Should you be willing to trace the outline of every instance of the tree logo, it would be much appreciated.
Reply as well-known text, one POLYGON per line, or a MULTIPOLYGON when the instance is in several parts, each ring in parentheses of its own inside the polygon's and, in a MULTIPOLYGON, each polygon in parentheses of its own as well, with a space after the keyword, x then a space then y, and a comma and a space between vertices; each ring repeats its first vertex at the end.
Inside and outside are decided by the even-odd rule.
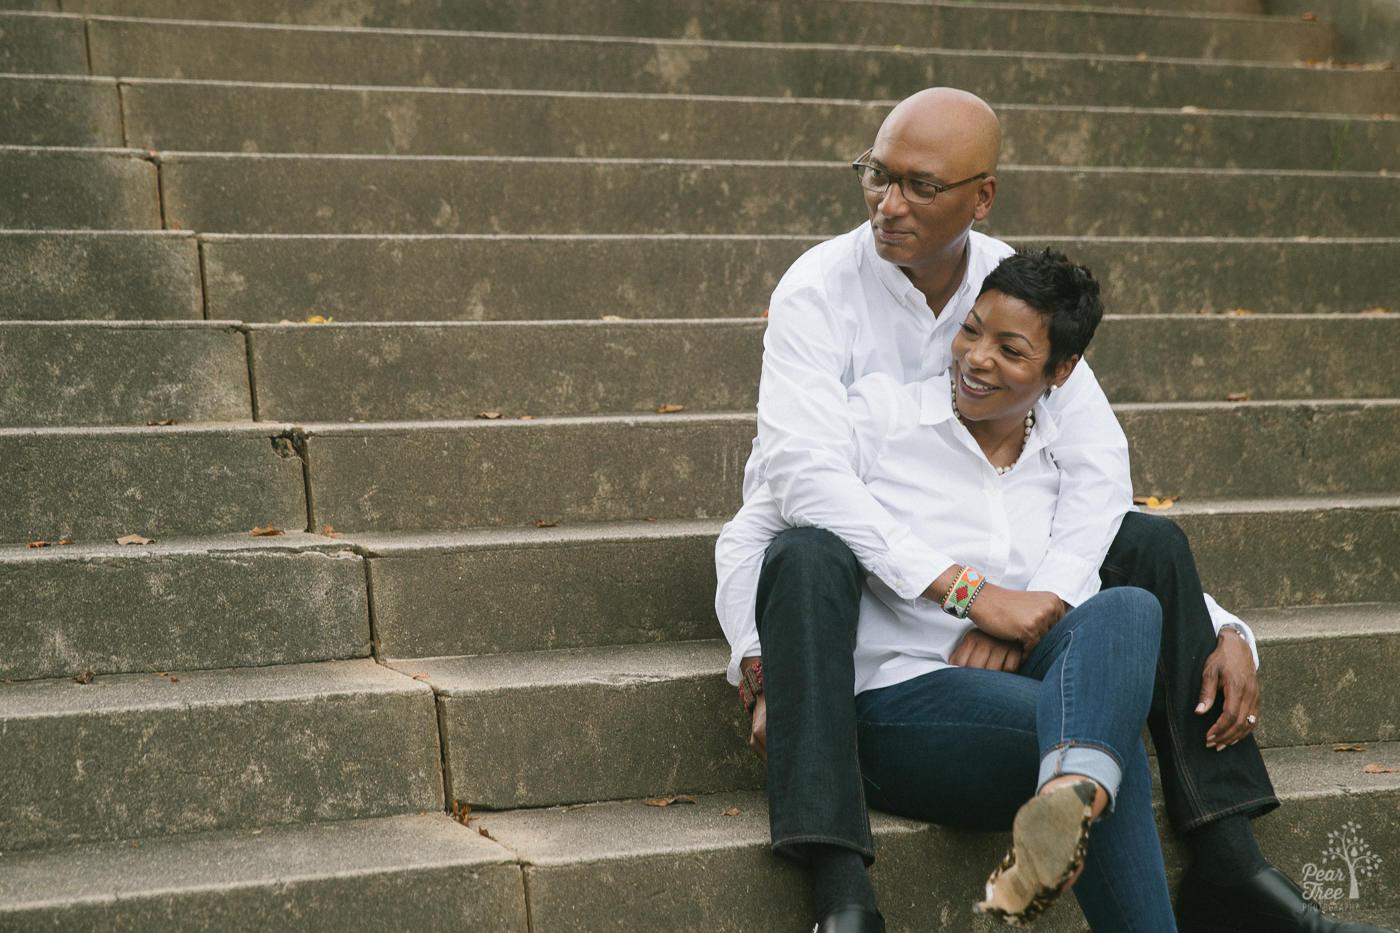
POLYGON ((1319 863, 1309 863, 1303 866, 1302 877, 1304 896, 1317 900, 1359 899, 1360 894, 1359 879, 1372 876, 1383 861, 1360 836, 1360 826, 1349 820, 1341 829, 1328 833, 1328 844, 1319 863))

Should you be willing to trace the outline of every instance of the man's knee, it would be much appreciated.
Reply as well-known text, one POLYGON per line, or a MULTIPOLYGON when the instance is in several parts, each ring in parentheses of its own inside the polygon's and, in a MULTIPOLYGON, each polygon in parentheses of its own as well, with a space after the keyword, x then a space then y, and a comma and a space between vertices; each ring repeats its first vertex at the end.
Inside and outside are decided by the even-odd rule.
MULTIPOLYGON (((1177 524, 1169 518, 1137 512, 1130 512, 1126 515, 1104 561, 1104 571, 1126 575, 1130 581, 1139 577, 1138 570, 1162 568, 1182 560, 1192 560, 1188 538, 1177 524)), ((1121 582, 1104 579, 1106 584, 1121 582)))

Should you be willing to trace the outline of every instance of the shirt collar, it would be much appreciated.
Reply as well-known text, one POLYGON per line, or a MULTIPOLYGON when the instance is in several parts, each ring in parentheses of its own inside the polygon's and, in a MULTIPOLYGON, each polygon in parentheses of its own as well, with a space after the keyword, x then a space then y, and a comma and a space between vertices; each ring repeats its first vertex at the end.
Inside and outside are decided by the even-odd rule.
MULTIPOLYGON (((920 424, 929 425, 956 420, 952 406, 951 375, 949 369, 919 384, 920 404, 920 424)), ((1022 456, 1033 453, 1041 448, 1049 446, 1059 436, 1058 422, 1041 397, 1034 405, 1035 424, 1022 456)))
MULTIPOLYGON (((863 229, 861 259, 869 264, 877 279, 900 304, 930 311, 926 296, 917 289, 897 265, 881 258, 875 248, 873 230, 868 220, 863 229)), ((963 278, 957 290, 947 304, 948 309, 956 307, 969 289, 969 277, 972 270, 973 259, 971 246, 969 244, 969 257, 963 278)), ((938 322, 942 323, 945 318, 952 315, 942 315, 943 309, 939 309, 938 322)))

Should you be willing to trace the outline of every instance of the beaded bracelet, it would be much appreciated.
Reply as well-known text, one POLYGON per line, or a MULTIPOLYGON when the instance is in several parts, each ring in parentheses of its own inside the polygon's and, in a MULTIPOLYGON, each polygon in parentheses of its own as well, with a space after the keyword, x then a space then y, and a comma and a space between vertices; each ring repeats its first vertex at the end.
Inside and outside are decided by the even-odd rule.
POLYGON ((960 619, 966 618, 971 605, 977 594, 985 583, 985 577, 970 567, 964 566, 942 604, 945 611, 960 619))
POLYGON ((743 669, 738 689, 741 701, 748 712, 752 713, 757 703, 757 699, 763 692, 763 674, 762 661, 758 660, 751 666, 743 669))

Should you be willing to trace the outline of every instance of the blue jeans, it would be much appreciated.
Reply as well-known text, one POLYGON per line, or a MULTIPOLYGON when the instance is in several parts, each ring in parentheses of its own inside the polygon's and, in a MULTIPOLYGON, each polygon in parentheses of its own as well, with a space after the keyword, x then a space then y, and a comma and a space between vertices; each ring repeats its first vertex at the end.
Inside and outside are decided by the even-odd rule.
POLYGON ((866 799, 875 808, 910 817, 973 830, 1008 830, 1017 809, 1049 778, 1066 773, 1090 775, 1109 791, 1112 808, 1092 827, 1085 870, 1073 889, 1089 924, 1098 931, 1176 931, 1151 802, 1148 763, 1141 736, 1152 699, 1161 626, 1161 610, 1155 598, 1144 590, 1121 587, 1101 592, 1067 614, 1025 660, 1018 674, 961 668, 945 668, 902 683, 860 694, 856 700, 859 755, 866 799))

